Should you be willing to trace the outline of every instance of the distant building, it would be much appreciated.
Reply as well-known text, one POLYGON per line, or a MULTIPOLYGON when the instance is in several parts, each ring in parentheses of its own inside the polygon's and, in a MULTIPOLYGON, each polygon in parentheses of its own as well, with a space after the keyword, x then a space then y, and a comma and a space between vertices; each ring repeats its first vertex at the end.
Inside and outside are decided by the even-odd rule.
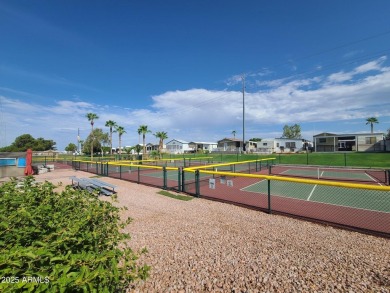
POLYGON ((180 154, 191 151, 191 149, 189 146, 189 142, 181 140, 175 139, 172 140, 166 143, 166 149, 168 153, 175 154, 180 154))
POLYGON ((234 138, 225 138, 223 139, 218 141, 217 144, 217 149, 218 151, 229 152, 237 152, 242 150, 242 145, 243 147, 242 140, 234 138))
POLYGON ((159 145, 157 144, 148 143, 147 145, 146 143, 146 153, 149 153, 153 151, 158 151, 159 149, 159 145))
POLYGON ((371 133, 349 134, 338 134, 328 133, 324 132, 313 136, 314 148, 315 152, 326 152, 349 151, 385 151, 385 141, 383 133, 371 133))
POLYGON ((259 142, 257 142, 257 147, 256 151, 260 153, 292 153, 308 150, 312 146, 311 142, 304 139, 299 139, 279 138, 271 138, 267 139, 263 139, 259 142))
POLYGON ((217 150, 217 148, 218 144, 215 142, 189 142, 189 147, 191 150, 191 152, 197 152, 200 151, 198 150, 211 152, 217 150))

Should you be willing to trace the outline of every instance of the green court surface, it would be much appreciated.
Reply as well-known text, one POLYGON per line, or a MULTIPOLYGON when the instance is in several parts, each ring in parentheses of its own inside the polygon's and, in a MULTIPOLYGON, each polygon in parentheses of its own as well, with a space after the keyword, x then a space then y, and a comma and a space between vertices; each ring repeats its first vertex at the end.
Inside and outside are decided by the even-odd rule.
POLYGON ((361 173, 346 172, 334 171, 325 170, 317 169, 307 170, 301 169, 303 170, 295 169, 290 169, 281 173, 284 175, 297 176, 302 176, 316 178, 334 178, 347 179, 351 179, 359 181, 371 181, 375 182, 376 180, 368 174, 363 172, 361 173))
MULTIPOLYGON (((329 204, 368 210, 390 213, 390 192, 386 191, 382 191, 350 188, 336 187, 321 185, 317 185, 287 182, 272 180, 271 183, 271 195, 276 196, 287 197, 302 200, 329 204)), ((268 184, 266 179, 242 189, 243 191, 268 194, 268 184)))
POLYGON ((351 172, 333 171, 317 169, 310 169, 306 170, 302 169, 303 170, 297 169, 290 169, 281 173, 283 174, 281 175, 297 176, 301 176, 315 178, 332 178, 349 179, 357 181, 361 181, 365 182, 370 181, 374 182, 378 181, 373 178, 373 177, 366 173, 362 172, 359 173, 355 172, 351 172))

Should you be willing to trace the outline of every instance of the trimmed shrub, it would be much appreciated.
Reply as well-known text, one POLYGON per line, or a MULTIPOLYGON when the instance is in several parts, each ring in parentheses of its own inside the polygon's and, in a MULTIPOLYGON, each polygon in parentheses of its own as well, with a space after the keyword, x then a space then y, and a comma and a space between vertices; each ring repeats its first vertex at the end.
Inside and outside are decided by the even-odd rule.
POLYGON ((144 252, 135 253, 126 243, 130 235, 121 231, 132 220, 120 221, 120 209, 113 206, 110 202, 98 200, 97 196, 85 191, 75 190, 68 185, 62 193, 54 192, 55 186, 49 182, 37 183, 30 175, 21 184, 14 181, 3 183, 0 188, 0 291, 13 292, 122 292, 133 282, 138 279, 145 279, 148 274, 149 266, 137 266, 136 262, 139 254, 144 252))

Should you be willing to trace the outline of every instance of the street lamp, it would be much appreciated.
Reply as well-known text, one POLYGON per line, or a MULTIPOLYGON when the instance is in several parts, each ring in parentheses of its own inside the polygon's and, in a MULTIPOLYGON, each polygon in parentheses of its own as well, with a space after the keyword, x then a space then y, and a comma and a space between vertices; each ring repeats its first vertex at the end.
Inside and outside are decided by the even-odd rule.
POLYGON ((245 76, 243 73, 242 78, 242 87, 243 105, 243 127, 243 148, 242 152, 245 153, 246 149, 245 142, 245 76))

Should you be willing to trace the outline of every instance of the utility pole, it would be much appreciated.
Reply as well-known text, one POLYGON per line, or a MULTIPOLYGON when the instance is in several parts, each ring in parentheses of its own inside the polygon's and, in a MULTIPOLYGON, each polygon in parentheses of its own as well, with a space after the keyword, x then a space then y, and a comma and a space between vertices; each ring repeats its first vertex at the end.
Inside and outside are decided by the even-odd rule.
POLYGON ((243 105, 243 146, 242 153, 245 153, 246 149, 245 144, 245 74, 243 74, 242 77, 242 87, 243 105))
POLYGON ((78 127, 78 134, 77 139, 78 143, 77 150, 80 154, 81 153, 80 146, 80 132, 78 127))

